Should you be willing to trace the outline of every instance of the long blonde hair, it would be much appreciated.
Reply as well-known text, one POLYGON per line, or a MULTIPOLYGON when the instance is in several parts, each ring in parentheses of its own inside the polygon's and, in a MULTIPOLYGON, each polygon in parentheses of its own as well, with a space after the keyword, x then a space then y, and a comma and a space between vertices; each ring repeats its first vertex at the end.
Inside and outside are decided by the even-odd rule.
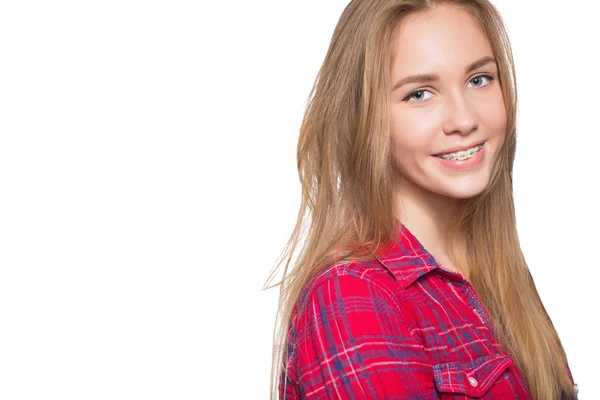
POLYGON ((462 206, 450 224, 451 251, 450 258, 466 275, 491 315, 499 339, 524 374, 533 398, 541 400, 576 398, 574 388, 569 378, 566 356, 556 331, 541 301, 519 244, 512 192, 512 173, 516 147, 517 90, 511 46, 500 15, 488 0, 353 0, 344 10, 334 31, 327 54, 311 91, 301 127, 297 151, 297 165, 302 188, 302 200, 295 229, 265 284, 265 289, 280 285, 279 306, 275 327, 271 379, 271 399, 277 398, 282 371, 287 373, 287 350, 290 316, 301 292, 323 267, 342 259, 350 261, 372 258, 368 250, 392 239, 394 216, 393 179, 397 173, 390 150, 389 106, 389 80, 394 33, 404 17, 410 14, 430 10, 438 3, 452 3, 467 10, 487 36, 497 62, 507 115, 506 139, 493 170, 489 185, 481 195, 462 201, 462 206), (283 265, 283 277, 277 284, 268 286, 283 265), (298 248, 297 259, 291 263, 298 248))

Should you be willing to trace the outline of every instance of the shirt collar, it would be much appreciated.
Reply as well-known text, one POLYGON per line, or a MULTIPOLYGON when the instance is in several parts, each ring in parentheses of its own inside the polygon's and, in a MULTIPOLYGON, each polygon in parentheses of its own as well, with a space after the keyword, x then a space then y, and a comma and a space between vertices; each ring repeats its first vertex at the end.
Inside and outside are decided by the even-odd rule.
POLYGON ((377 260, 386 268, 391 272, 398 283, 404 289, 428 272, 440 268, 434 257, 429 253, 412 233, 395 217, 393 237, 391 241, 383 245, 381 250, 377 253, 377 260))

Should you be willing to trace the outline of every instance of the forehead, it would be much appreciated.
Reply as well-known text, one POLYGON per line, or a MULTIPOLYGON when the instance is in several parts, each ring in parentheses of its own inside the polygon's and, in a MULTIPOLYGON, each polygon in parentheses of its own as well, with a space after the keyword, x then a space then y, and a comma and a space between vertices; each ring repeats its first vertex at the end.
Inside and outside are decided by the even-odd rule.
POLYGON ((493 55, 492 49, 486 37, 470 14, 465 10, 459 7, 451 5, 439 5, 433 10, 412 14, 403 19, 395 33, 394 56, 392 63, 392 75, 399 78, 407 74, 420 73, 438 73, 442 75, 446 72, 456 71, 462 74, 466 65, 486 55, 493 55))

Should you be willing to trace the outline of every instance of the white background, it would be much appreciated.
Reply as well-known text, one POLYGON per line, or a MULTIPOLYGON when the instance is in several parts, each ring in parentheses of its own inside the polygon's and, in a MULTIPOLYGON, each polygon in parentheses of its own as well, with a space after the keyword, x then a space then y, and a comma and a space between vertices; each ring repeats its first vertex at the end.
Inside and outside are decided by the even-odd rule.
MULTIPOLYGON (((346 1, 321 0, 287 1, 25 1, 0 1, 0 399, 266 399, 268 395, 272 333, 278 289, 260 290, 292 230, 301 196, 295 164, 295 147, 305 101, 346 1)), ((522 247, 542 298, 565 347, 581 399, 593 400, 597 394, 598 332, 599 205, 598 44, 600 33, 597 2, 579 0, 574 2, 496 0, 513 42, 520 100, 518 148, 514 171, 518 226, 522 247)))

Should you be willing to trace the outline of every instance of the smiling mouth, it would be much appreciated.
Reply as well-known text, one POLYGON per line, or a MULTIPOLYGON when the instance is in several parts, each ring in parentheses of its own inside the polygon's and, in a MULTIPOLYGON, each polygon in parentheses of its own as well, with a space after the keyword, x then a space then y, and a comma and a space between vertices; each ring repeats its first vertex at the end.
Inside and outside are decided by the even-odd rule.
POLYGON ((483 147, 483 143, 472 147, 466 150, 449 153, 434 155, 435 157, 442 158, 448 160, 454 160, 459 161, 468 159, 472 157, 478 153, 483 147))

